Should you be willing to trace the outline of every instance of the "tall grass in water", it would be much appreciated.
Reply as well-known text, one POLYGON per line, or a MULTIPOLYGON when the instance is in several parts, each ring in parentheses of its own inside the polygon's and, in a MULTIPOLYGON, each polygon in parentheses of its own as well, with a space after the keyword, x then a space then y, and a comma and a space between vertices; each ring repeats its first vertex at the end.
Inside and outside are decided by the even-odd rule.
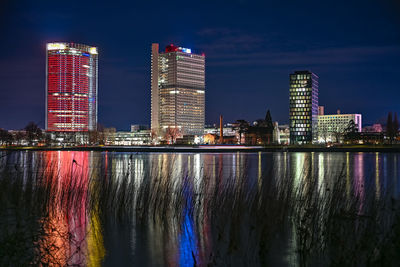
POLYGON ((349 187, 347 178, 342 170, 341 174, 324 186, 319 185, 317 178, 311 175, 306 175, 310 180, 306 183, 301 183, 296 189, 291 203, 292 209, 291 217, 295 226, 298 252, 300 256, 300 264, 304 266, 309 265, 364 266, 395 266, 400 259, 400 255, 397 253, 400 249, 400 213, 398 201, 392 197, 391 188, 377 197, 373 183, 362 183, 349 187))
MULTIPOLYGON (((82 165, 79 169, 76 162, 62 168, 52 160, 46 157, 34 160, 31 154, 21 154, 24 160, 10 163, 4 162, 0 168, 1 172, 0 179, 0 265, 5 266, 12 264, 17 266, 36 265, 85 265, 89 263, 81 252, 86 252, 86 237, 93 237, 93 232, 89 233, 87 231, 92 224, 87 222, 90 211, 88 203, 88 187, 89 181, 82 170, 82 165)), ((91 219, 97 219, 95 214, 91 219)))
MULTIPOLYGON (((111 219, 116 221, 131 220, 132 225, 155 229, 153 238, 165 243, 161 250, 184 252, 194 266, 214 265, 219 266, 254 266, 271 264, 270 255, 276 240, 276 233, 291 230, 299 260, 295 265, 393 265, 399 261, 400 241, 400 221, 397 200, 390 198, 376 197, 370 184, 350 186, 345 173, 330 177, 329 182, 322 184, 306 162, 300 180, 287 173, 277 179, 273 169, 266 170, 257 180, 243 172, 237 172, 236 176, 227 177, 221 172, 195 174, 186 168, 176 171, 182 163, 172 154, 155 162, 145 161, 144 165, 152 167, 138 170, 129 157, 117 171, 104 162, 97 162, 90 159, 71 157, 59 164, 56 152, 45 155, 33 166, 2 163, 0 170, 0 264, 84 265, 99 264, 90 260, 92 254, 96 254, 98 259, 104 257, 100 225, 111 219), (185 240, 186 247, 182 249, 177 243, 179 238, 185 240), (88 239, 98 246, 88 246, 88 239)), ((179 263, 179 259, 173 255, 166 255, 172 262, 179 263)), ((239 167, 246 169, 246 164, 239 167)))

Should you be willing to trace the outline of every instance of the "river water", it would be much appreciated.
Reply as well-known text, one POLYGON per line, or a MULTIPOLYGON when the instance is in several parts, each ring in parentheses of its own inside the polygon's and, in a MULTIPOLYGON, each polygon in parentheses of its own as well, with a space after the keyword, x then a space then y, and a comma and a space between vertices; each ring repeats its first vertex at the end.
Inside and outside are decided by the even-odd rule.
POLYGON ((2 231, 0 235, 0 248, 9 248, 17 239, 22 245, 18 245, 22 251, 0 252, 0 263, 17 263, 22 258, 14 255, 28 255, 25 263, 94 266, 198 266, 217 265, 248 266, 267 265, 296 266, 301 264, 298 248, 299 237, 293 225, 284 223, 287 219, 279 220, 289 204, 275 193, 286 186, 282 181, 289 181, 291 189, 313 187, 321 195, 334 190, 334 182, 340 181, 343 199, 357 197, 357 210, 363 210, 364 200, 385 198, 400 199, 400 153, 301 153, 294 152, 248 153, 134 153, 61 151, 33 152, 11 152, 0 152, 0 178, 3 184, 2 200, 2 231), (32 228, 18 228, 22 220, 27 221, 32 228), (33 212, 29 218, 19 214, 19 210, 27 210, 24 214, 33 212), (32 212, 34 205, 46 207, 38 211, 32 212), (19 183, 12 183, 11 179, 16 179, 19 183))

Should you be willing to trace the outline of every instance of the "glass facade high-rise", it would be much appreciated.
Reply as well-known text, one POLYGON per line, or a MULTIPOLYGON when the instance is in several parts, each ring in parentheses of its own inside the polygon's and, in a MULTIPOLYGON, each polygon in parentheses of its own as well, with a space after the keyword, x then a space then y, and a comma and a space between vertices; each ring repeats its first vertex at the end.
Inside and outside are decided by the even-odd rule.
POLYGON ((88 131, 97 129, 97 109, 98 71, 98 52, 96 47, 89 46, 81 44, 57 42, 57 43, 47 43, 46 64, 46 130, 59 132, 70 131, 88 131))
POLYGON ((181 135, 202 135, 204 130, 205 114, 205 56, 192 53, 191 49, 179 47, 172 45, 167 46, 164 52, 159 52, 157 43, 152 45, 151 86, 151 128, 154 133, 161 135, 169 128, 177 129, 181 135))
POLYGON ((290 104, 290 144, 304 144, 316 142, 318 135, 317 131, 318 115, 318 76, 310 71, 296 71, 292 74, 290 74, 290 90, 289 94, 290 104))

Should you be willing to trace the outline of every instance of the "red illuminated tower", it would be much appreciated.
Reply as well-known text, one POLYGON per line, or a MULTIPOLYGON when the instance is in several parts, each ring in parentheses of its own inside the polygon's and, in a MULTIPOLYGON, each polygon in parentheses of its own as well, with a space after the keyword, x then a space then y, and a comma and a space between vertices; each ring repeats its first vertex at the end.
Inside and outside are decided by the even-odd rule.
POLYGON ((59 132, 68 131, 81 131, 96 130, 97 126, 97 93, 98 81, 97 77, 98 69, 98 55, 97 48, 85 45, 73 43, 47 43, 46 76, 46 130, 59 132))

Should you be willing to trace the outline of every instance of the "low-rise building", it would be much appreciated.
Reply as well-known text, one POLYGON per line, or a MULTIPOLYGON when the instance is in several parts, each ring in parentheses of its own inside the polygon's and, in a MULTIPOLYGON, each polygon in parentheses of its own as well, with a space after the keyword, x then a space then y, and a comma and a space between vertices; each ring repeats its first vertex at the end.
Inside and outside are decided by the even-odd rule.
POLYGON ((208 133, 204 135, 203 138, 203 143, 206 144, 215 144, 217 139, 216 134, 208 133))
POLYGON ((136 132, 145 130, 149 130, 149 129, 148 125, 136 124, 132 124, 131 127, 131 132, 136 132))
POLYGON ((235 135, 224 135, 223 138, 222 143, 221 143, 220 136, 221 135, 208 133, 203 136, 203 143, 205 144, 238 144, 238 137, 235 133, 235 135))
POLYGON ((288 145, 290 142, 290 130, 289 125, 285 124, 287 125, 278 125, 279 137, 278 144, 288 145))
MULTIPOLYGON (((237 125, 232 123, 228 123, 223 125, 223 144, 237 144, 239 141, 239 134, 237 125)), ((205 144, 219 144, 220 142, 220 128, 215 125, 209 125, 204 128, 203 142, 205 144)))
MULTIPOLYGON (((223 126, 223 135, 226 136, 232 136, 237 134, 237 128, 235 124, 228 123, 223 126)), ((204 130, 204 134, 220 134, 220 127, 218 127, 215 125, 213 126, 209 125, 207 126, 206 126, 204 130)))
POLYGON ((366 126, 362 128, 362 132, 372 132, 379 133, 383 132, 383 129, 381 124, 374 124, 372 125, 366 126))
POLYGON ((272 130, 266 127, 250 126, 244 134, 245 138, 245 144, 248 145, 264 145, 271 144, 273 141, 273 128, 272 130))
POLYGON ((49 132, 45 133, 48 135, 50 141, 48 145, 57 146, 75 146, 90 145, 91 143, 92 136, 93 132, 49 132))
POLYGON ((195 144, 195 135, 184 135, 181 137, 176 138, 176 140, 175 144, 181 145, 185 144, 187 145, 191 145, 195 144))
POLYGON ((105 145, 121 145, 125 146, 142 145, 146 145, 151 144, 151 139, 150 130, 141 130, 143 131, 129 132, 122 131, 114 132, 109 132, 105 133, 105 145))
POLYGON ((360 133, 362 129, 362 118, 361 114, 341 114, 338 110, 338 114, 326 115, 318 115, 318 142, 322 143, 333 142, 339 143, 343 142, 343 137, 351 123, 352 120, 355 125, 355 130, 360 133))

